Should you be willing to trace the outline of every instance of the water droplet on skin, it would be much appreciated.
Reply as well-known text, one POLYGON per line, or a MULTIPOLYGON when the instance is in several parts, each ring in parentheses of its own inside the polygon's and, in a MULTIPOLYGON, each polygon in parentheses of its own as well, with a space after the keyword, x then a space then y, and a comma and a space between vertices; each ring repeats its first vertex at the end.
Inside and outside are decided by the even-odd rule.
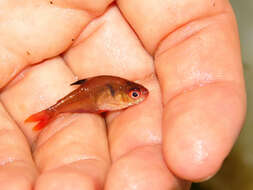
POLYGON ((203 163, 207 158, 208 157, 208 153, 205 146, 204 142, 201 140, 196 141, 193 145, 193 149, 195 150, 195 154, 194 157, 195 161, 199 163, 203 163))

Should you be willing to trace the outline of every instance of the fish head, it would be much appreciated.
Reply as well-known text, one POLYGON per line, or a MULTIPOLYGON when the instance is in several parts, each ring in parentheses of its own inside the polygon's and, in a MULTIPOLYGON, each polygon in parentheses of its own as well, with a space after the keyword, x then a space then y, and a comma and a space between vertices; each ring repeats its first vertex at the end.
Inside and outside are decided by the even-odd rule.
POLYGON ((102 110, 111 111, 123 109, 140 103, 146 99, 148 97, 149 93, 148 89, 141 85, 133 82, 127 81, 126 83, 106 85, 106 89, 105 87, 103 91, 104 92, 98 93, 99 95, 96 102, 98 110, 102 110))
POLYGON ((122 93, 122 102, 126 103, 129 106, 133 105, 138 104, 143 101, 148 97, 149 93, 148 89, 141 85, 140 84, 128 81, 126 86, 124 90, 124 91, 120 92, 122 93))
POLYGON ((110 77, 107 81, 105 79, 103 86, 98 86, 96 95, 96 105, 98 110, 111 111, 123 109, 140 103, 146 99, 148 97, 149 93, 148 89, 146 88, 142 85, 134 82, 119 78, 115 78, 110 77))

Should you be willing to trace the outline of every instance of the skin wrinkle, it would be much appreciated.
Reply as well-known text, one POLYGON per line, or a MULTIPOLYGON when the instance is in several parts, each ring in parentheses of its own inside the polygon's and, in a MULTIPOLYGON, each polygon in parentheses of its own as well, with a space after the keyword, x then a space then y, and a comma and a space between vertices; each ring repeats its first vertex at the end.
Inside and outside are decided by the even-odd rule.
MULTIPOLYGON (((11 126, 11 127, 6 128, 4 127, 0 129, 0 137, 1 137, 7 134, 7 135, 10 134, 15 133, 16 129, 15 124, 18 128, 19 127, 15 120, 12 118, 10 114, 6 109, 3 103, 0 100, 0 105, 3 107, 4 111, 6 114, 5 116, 9 123, 14 125, 11 126)), ((1 160, 0 163, 1 166, 9 164, 14 162, 21 161, 25 163, 32 161, 30 157, 28 156, 27 160, 22 159, 18 159, 14 156, 11 156, 10 159, 3 161, 5 160, 0 159, 1 160)), ((26 150, 28 154, 30 153, 27 142, 21 144, 20 149, 24 149, 24 153, 26 150), (27 146, 27 149, 22 148, 23 145, 27 146)), ((14 147, 14 150, 20 148, 18 147, 14 147)), ((9 125, 8 123, 7 125, 9 125)), ((19 135, 18 133, 17 135, 19 135)))
MULTIPOLYGON (((61 114, 64 116, 58 116, 59 117, 63 119, 64 119, 64 124, 62 124, 60 128, 59 128, 55 131, 54 132, 52 135, 46 138, 43 143, 39 143, 39 146, 36 147, 37 151, 40 147, 45 146, 44 144, 45 144, 51 139, 59 133, 64 129, 68 127, 71 127, 72 124, 79 120, 78 115, 76 118, 75 114, 71 114, 71 115, 67 113, 65 115, 68 115, 66 116, 63 115, 65 114, 61 114), (67 116, 67 122, 66 121, 65 117, 66 119, 67 116)), ((50 129, 48 128, 47 128, 41 132, 38 136, 43 135, 43 133, 47 133, 46 129, 50 129)))
MULTIPOLYGON (((14 156, 9 156, 11 157, 3 158, 4 159, 0 158, 0 167, 5 167, 5 166, 17 163, 24 163, 22 164, 27 165, 29 162, 29 166, 30 165, 32 161, 29 157, 29 159, 18 159, 14 156)), ((0 136, 1 136, 6 133, 8 134, 8 132, 13 131, 15 131, 15 129, 0 129, 0 136)))
MULTIPOLYGON (((49 163, 50 167, 47 166, 47 163, 43 163, 41 171, 47 171, 52 169, 56 169, 65 166, 67 166, 73 163, 84 160, 92 160, 99 161, 101 164, 101 161, 107 165, 108 161, 106 157, 96 154, 89 154, 91 153, 86 154, 86 152, 77 152, 77 155, 76 153, 72 156, 68 156, 64 158, 61 159, 61 163, 54 167, 50 164, 49 163)), ((67 123, 62 120, 59 121, 59 123, 65 123, 65 126, 60 126, 62 127, 55 132, 53 132, 53 135, 48 138, 41 140, 44 142, 37 147, 36 148, 34 154, 35 158, 38 157, 40 161, 42 159, 41 155, 45 153, 42 153, 48 148, 46 147, 52 146, 58 142, 53 142, 54 137, 61 133, 64 130, 69 130, 66 128, 72 128, 75 122, 79 120, 80 114, 75 114, 69 115, 68 113, 67 117, 70 119, 67 119, 67 123), (54 144, 49 144, 52 143, 54 144)), ((70 146, 68 145, 73 144, 73 146, 78 145, 79 143, 78 139, 75 140, 70 137, 72 140, 65 145, 70 146)), ((61 150, 62 146, 57 146, 56 144, 56 147, 58 147, 56 151, 57 151, 61 150)), ((81 146, 86 146, 86 144, 81 143, 81 146)), ((42 164, 37 164, 40 165, 42 164)))
MULTIPOLYGON (((143 42, 140 38, 138 34, 135 30, 134 28, 129 22, 126 17, 123 13, 121 9, 120 8, 118 9, 121 15, 124 19, 125 21, 128 25, 130 29, 134 32, 135 36, 138 40, 140 43, 142 47, 142 48, 146 50, 146 49, 143 42)), ((147 53, 151 56, 152 60, 153 58, 152 54, 148 51, 145 52, 147 53)))
POLYGON ((161 143, 152 143, 148 144, 145 144, 137 146, 134 148, 128 151, 123 154, 122 154, 117 158, 113 160, 113 163, 115 163, 119 160, 120 160, 125 157, 126 157, 132 153, 139 150, 143 149, 147 147, 157 147, 161 146, 161 143))
POLYGON ((26 54, 23 54, 17 51, 17 49, 15 52, 14 48, 8 47, 7 44, 2 44, 0 45, 8 51, 11 52, 16 56, 19 57, 23 60, 28 64, 27 56, 24 55, 26 54))
MULTIPOLYGON (((186 87, 185 87, 181 90, 177 92, 169 99, 165 102, 163 104, 164 106, 162 107, 166 107, 167 103, 168 104, 178 97, 181 97, 179 96, 186 94, 184 93, 189 93, 194 91, 200 88, 202 88, 208 85, 223 84, 229 84, 234 85, 233 81, 228 81, 222 80, 224 81, 220 80, 221 81, 217 80, 213 80, 215 81, 203 82, 199 82, 193 85, 186 87)), ((236 88, 237 87, 233 88, 236 89, 236 88)))
MULTIPOLYGON (((82 38, 82 33, 81 33, 77 39, 70 47, 70 49, 73 49, 74 48, 85 41, 90 38, 94 35, 102 28, 105 23, 106 22, 103 22, 98 26, 91 32, 86 37, 82 38), (81 40, 80 38, 81 36, 81 40)), ((84 29, 82 32, 85 31, 85 28, 87 28, 89 24, 90 24, 95 20, 91 20, 86 26, 84 29)), ((65 62, 68 62, 64 59, 64 55, 63 54, 62 57, 63 58, 65 62)), ((66 52, 62 53, 64 54, 66 52)))
MULTIPOLYGON (((15 126, 16 125, 19 129, 20 127, 17 122, 14 118, 10 113, 8 109, 6 107, 4 103, 1 99, 0 97, 0 104, 4 109, 4 110, 7 114, 9 118, 10 116, 11 121, 14 122, 15 126)), ((1 95, 1 90, 0 93, 1 95)), ((14 130, 13 128, 12 130, 14 130)))
POLYGON ((101 13, 102 12, 98 12, 82 8, 72 7, 71 7, 68 5, 62 6, 64 5, 54 4, 56 3, 52 4, 50 2, 50 5, 60 9, 70 9, 78 11, 83 11, 92 16, 93 17, 99 16, 101 13))
MULTIPOLYGON (((44 142, 38 144, 38 142, 37 142, 40 138, 40 136, 46 134, 49 128, 45 128, 45 130, 41 131, 37 137, 34 144, 36 145, 33 148, 33 150, 37 150, 45 144, 56 135, 62 130, 66 127, 67 127, 79 119, 76 117, 66 116, 71 119, 69 119, 68 119, 66 123, 66 119, 62 125, 61 123, 61 128, 60 128, 55 131, 54 132, 51 136, 47 137, 45 141, 44 139, 44 142)), ((61 118, 63 119, 67 117, 65 116, 64 115, 64 114, 61 115, 56 118, 61 118)), ((69 115, 68 113, 67 115, 69 115)))
POLYGON ((49 0, 49 4, 52 6, 55 6, 61 8, 74 9, 72 10, 84 11, 88 13, 88 14, 94 16, 92 17, 96 17, 99 16, 105 12, 106 12, 107 8, 112 4, 114 3, 114 0, 109 0, 112 2, 107 3, 106 7, 105 8, 100 10, 95 10, 94 8, 94 10, 83 7, 80 7, 73 5, 67 1, 63 2, 65 3, 64 5, 60 4, 57 3, 60 2, 61 4, 61 0, 51 0, 50 2, 49 0))
POLYGON ((10 85, 12 85, 14 80, 17 78, 20 78, 18 77, 23 75, 22 74, 23 70, 25 70, 25 66, 23 69, 21 69, 18 73, 16 69, 15 72, 17 72, 14 76, 14 72, 13 75, 10 80, 5 83, 2 87, 1 89, 0 87, 0 94, 3 90, 4 91, 10 87, 12 86, 10 85))
POLYGON ((116 7, 111 7, 113 8, 103 15, 103 17, 99 18, 93 22, 85 29, 80 38, 84 37, 84 38, 92 32, 92 30, 96 29, 97 25, 101 25, 101 23, 104 23, 104 27, 101 28, 94 36, 92 35, 89 40, 87 38, 87 44, 85 43, 80 46, 81 47, 86 45, 91 46, 91 55, 86 54, 89 50, 84 47, 85 52, 83 56, 87 58, 90 63, 82 68, 87 69, 86 75, 83 73, 78 71, 78 63, 74 60, 79 57, 76 52, 81 51, 79 48, 72 50, 65 54, 65 58, 69 61, 70 59, 70 64, 77 73, 81 76, 92 76, 93 70, 92 64, 97 64, 96 61, 100 60, 94 56, 95 52, 93 43, 91 42, 98 43, 98 49, 104 51, 100 53, 102 53, 109 63, 111 62, 116 64, 106 64, 111 67, 111 71, 115 71, 113 72, 107 71, 110 69, 99 69, 99 72, 95 72, 98 74, 104 73, 123 76, 127 71, 132 73, 128 75, 132 77, 132 75, 136 76, 140 76, 136 70, 136 74, 133 69, 133 66, 129 68, 127 63, 131 61, 133 65, 136 61, 137 69, 140 70, 142 64, 138 67, 138 59, 133 57, 138 57, 139 53, 144 53, 141 57, 145 63, 147 60, 147 66, 148 66, 146 70, 150 71, 153 66, 153 62, 151 65, 151 57, 147 57, 144 52, 141 48, 140 44, 134 34, 125 22, 125 20, 121 18, 121 15, 116 7), (125 56, 127 55, 130 49, 130 45, 138 47, 129 54, 130 58, 125 56), (124 41, 124 36, 129 36, 134 38, 129 41, 130 42, 124 41), (122 26, 122 32, 117 32, 117 25, 122 26), (100 38, 102 42, 96 41, 95 37, 100 38), (124 53, 124 55, 119 56, 120 53, 124 53), (71 55, 73 60, 71 65, 71 55), (117 62, 123 63, 120 65, 119 63, 117 66, 117 62), (113 37, 117 35, 116 39, 113 37), (126 70, 127 67, 130 70, 126 70), (115 72, 117 70, 120 72, 115 72))
MULTIPOLYGON (((48 171, 63 167, 63 166, 67 166, 71 164, 76 163, 80 161, 96 161, 104 163, 106 165, 110 164, 108 162, 108 161, 103 159, 98 156, 89 156, 85 155, 85 153, 82 154, 84 155, 79 154, 79 155, 74 157, 74 159, 70 159, 69 156, 66 160, 66 158, 61 160, 62 163, 57 165, 58 166, 51 167, 48 169, 47 167, 43 168, 38 168, 38 169, 42 174, 44 171, 48 171)), ((36 154, 35 152, 34 154, 36 154)))
MULTIPOLYGON (((178 45, 184 41, 185 41, 196 35, 197 35, 203 30, 209 26, 204 26, 204 27, 192 32, 193 33, 184 36, 183 39, 181 39, 176 42, 172 45, 166 48, 164 49, 166 50, 161 51, 160 48, 162 45, 165 39, 169 36, 173 34, 177 33, 177 30, 176 30, 165 36, 165 38, 161 41, 159 42, 159 46, 157 48, 155 52, 155 56, 156 58, 164 54, 172 48, 178 45)), ((189 26, 187 25, 183 26, 186 28, 189 26)), ((180 28, 182 27, 178 28, 178 29, 182 29, 180 28)))
MULTIPOLYGON (((11 78, 10 79, 3 87, 4 88, 0 88, 0 95, 1 93, 1 92, 6 90, 16 85, 24 79, 26 75, 26 73, 30 73, 28 72, 34 68, 32 67, 35 67, 41 64, 44 64, 44 62, 48 61, 55 58, 60 57, 63 59, 61 60, 65 62, 65 60, 60 56, 57 55, 49 58, 47 58, 37 63, 29 64, 28 64, 24 67, 18 71, 18 73, 11 78)), ((73 73, 71 69, 69 70, 73 73)), ((5 110, 7 110, 6 107, 5 110)))
MULTIPOLYGON (((81 153, 83 154, 79 154, 76 156, 69 158, 68 156, 66 160, 66 158, 61 160, 62 163, 57 165, 53 167, 48 168, 46 167, 40 168, 39 166, 38 170, 42 173, 45 171, 56 170, 54 169, 60 168, 64 166, 66 166, 76 163, 80 161, 96 161, 104 163, 105 165, 109 165, 110 161, 109 159, 109 161, 104 159, 99 156, 87 156, 86 153, 81 153)), ((36 155, 36 152, 33 154, 36 155)), ((46 145, 47 144, 43 145, 46 146, 46 145)), ((40 150, 35 150, 38 151, 40 150)))
POLYGON ((25 70, 27 64, 27 60, 25 60, 25 58, 20 55, 19 56, 16 52, 15 55, 16 56, 20 58, 24 61, 24 65, 20 66, 19 67, 21 68, 16 68, 16 66, 10 75, 11 76, 9 80, 4 80, 4 84, 3 82, 0 86, 0 93, 7 88, 10 83, 11 85, 12 80, 13 80, 18 77, 23 70, 25 70))
POLYGON ((44 173, 42 172, 47 172, 55 170, 61 168, 65 166, 68 166, 72 164, 78 163, 80 161, 94 161, 103 162, 105 165, 108 164, 105 160, 101 159, 99 159, 96 157, 80 157, 80 159, 70 160, 72 161, 67 162, 57 166, 58 167, 53 167, 49 169, 48 168, 44 169, 39 169, 38 167, 39 172, 44 173))
POLYGON ((195 2, 190 0, 180 1, 158 1, 158 3, 162 5, 156 7, 156 1, 152 0, 144 6, 141 5, 145 3, 145 1, 140 1, 136 2, 132 0, 130 0, 129 5, 127 4, 125 0, 119 0, 118 3, 119 7, 129 20, 129 21, 133 26, 142 40, 141 40, 145 45, 146 48, 153 56, 159 46, 158 44, 164 40, 168 34, 180 27, 186 23, 194 19, 202 18, 219 12, 224 9, 227 9, 228 6, 224 6, 227 2, 227 1, 218 0, 215 7, 209 0, 202 1, 199 6, 195 2), (162 11, 165 15, 157 20, 157 21, 148 14, 146 19, 145 16, 146 12, 152 9, 156 17, 160 17, 159 11, 162 11), (193 6, 193 8, 188 10, 186 6, 193 6), (149 41, 149 37, 151 37, 152 41, 149 41), (158 32, 158 28, 162 30, 158 32), (143 26, 144 23, 148 26, 143 26), (151 35, 154 31, 154 36, 151 35), (136 15, 136 20, 135 18, 133 15, 136 15), (184 9, 185 13, 182 11, 184 9), (151 26, 147 25, 151 24, 151 26), (145 17, 142 19, 140 18, 145 17))
POLYGON ((5 86, 3 90, 6 90, 16 85, 25 78, 27 72, 28 74, 29 72, 32 68, 33 67, 39 64, 42 64, 40 63, 36 63, 38 64, 28 65, 19 71, 19 72, 15 77, 11 78, 7 85, 5 86))
POLYGON ((217 18, 226 14, 230 12, 226 11, 221 11, 223 12, 216 13, 212 15, 204 16, 193 19, 179 26, 173 30, 168 32, 158 43, 158 44, 154 52, 155 52, 153 56, 158 57, 165 53, 170 49, 187 40, 196 35, 206 28, 213 24, 211 20, 211 23, 204 24, 199 28, 195 29, 188 34, 183 35, 183 38, 178 40, 178 41, 173 43, 172 45, 168 47, 164 50, 160 51, 161 46, 163 46, 163 42, 166 41, 166 38, 172 35, 176 35, 176 33, 184 31, 187 27, 191 26, 191 24, 198 25, 198 21, 199 22, 207 20, 214 18, 217 18))
MULTIPOLYGON (((106 45, 105 43, 106 49, 110 49, 114 50, 112 51, 107 55, 110 56, 117 58, 119 60, 124 61, 122 62, 127 62, 129 59, 128 55, 123 52, 127 52, 124 49, 124 45, 120 48, 112 48, 115 44, 115 43, 112 36, 113 35, 108 27, 105 27, 104 33, 106 37, 107 36, 108 36, 107 41, 106 45)), ((123 73, 127 73, 128 69, 128 66, 125 64, 124 63, 121 67, 121 71, 122 70, 125 72, 123 73)), ((129 31, 132 33, 133 33, 133 31, 129 31)))
MULTIPOLYGON (((39 151, 37 150, 39 149, 46 144, 47 144, 48 141, 58 134, 67 127, 69 127, 74 123, 79 120, 78 115, 74 114, 65 113, 58 116, 58 118, 60 118, 64 120, 64 122, 62 122, 62 120, 59 121, 62 123, 60 128, 56 128, 58 129, 50 136, 45 138, 47 139, 45 141, 44 138, 42 142, 34 143, 35 145, 35 147, 33 147, 33 150, 39 151)), ((46 128, 38 135, 37 140, 40 140, 40 136, 46 134, 50 127, 50 126, 46 128)), ((106 124, 105 120, 104 123, 106 124)), ((52 127, 54 127, 53 125, 52 127)))

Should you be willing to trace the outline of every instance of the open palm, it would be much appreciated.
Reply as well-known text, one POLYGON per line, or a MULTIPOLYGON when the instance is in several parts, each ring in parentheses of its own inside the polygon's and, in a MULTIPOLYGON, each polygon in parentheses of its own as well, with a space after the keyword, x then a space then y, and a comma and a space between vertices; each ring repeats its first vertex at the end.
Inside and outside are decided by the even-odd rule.
POLYGON ((26 190, 31 189, 41 190, 70 189, 80 190, 96 189, 117 190, 121 189, 148 190, 189 189, 191 181, 205 180, 217 172, 239 134, 245 113, 245 96, 238 37, 234 14, 227 0, 184 0, 180 1, 158 0, 120 0, 116 2, 109 0, 92 0, 12 1, 0 1, 0 86, 1 90, 0 119, 0 187, 5 190, 12 189, 26 190), (147 100, 140 104, 119 112, 109 113, 104 117, 94 114, 62 114, 44 130, 40 132, 33 132, 32 125, 23 122, 28 116, 51 105, 75 88, 69 85, 78 79, 98 75, 113 75, 123 77, 140 83, 149 88, 150 94, 147 100))

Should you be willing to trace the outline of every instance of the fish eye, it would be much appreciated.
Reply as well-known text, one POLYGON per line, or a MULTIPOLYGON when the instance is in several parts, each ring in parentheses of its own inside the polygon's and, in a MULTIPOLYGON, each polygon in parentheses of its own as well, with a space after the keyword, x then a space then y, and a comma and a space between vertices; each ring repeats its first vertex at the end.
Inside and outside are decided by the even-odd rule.
POLYGON ((135 99, 139 98, 140 94, 140 92, 136 90, 131 90, 129 94, 130 97, 134 99, 135 99))

